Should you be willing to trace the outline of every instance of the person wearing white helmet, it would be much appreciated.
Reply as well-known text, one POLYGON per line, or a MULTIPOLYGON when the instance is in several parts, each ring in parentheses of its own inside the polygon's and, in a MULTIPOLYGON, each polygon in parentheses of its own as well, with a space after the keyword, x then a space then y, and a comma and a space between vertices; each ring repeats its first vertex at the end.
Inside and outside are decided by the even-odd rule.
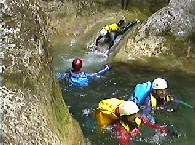
POLYGON ((118 136, 119 134, 119 141, 120 145, 130 145, 132 144, 130 140, 140 137, 142 134, 141 129, 144 125, 145 126, 153 130, 158 131, 161 133, 163 133, 167 134, 169 131, 169 129, 165 127, 161 126, 157 124, 152 124, 149 120, 139 113, 139 107, 132 101, 125 101, 125 102, 119 105, 118 109, 120 116, 120 123, 116 125, 117 131, 118 136))
POLYGON ((133 137, 137 137, 141 136, 141 130, 140 132, 139 128, 142 124, 142 121, 140 117, 140 114, 138 113, 140 109, 139 108, 133 101, 125 101, 125 102, 120 104, 116 111, 116 112, 118 111, 119 116, 120 114, 119 121, 120 119, 120 124, 119 128, 124 129, 125 129, 127 133, 131 133, 132 138, 133 137))
MULTIPOLYGON (((98 116, 101 115, 101 118, 98 117, 98 120, 102 128, 105 128, 111 124, 107 124, 107 122, 111 122, 109 123, 113 124, 111 123, 116 121, 105 121, 106 120, 113 120, 111 119, 117 120, 121 118, 123 116, 133 116, 139 112, 139 109, 137 105, 132 101, 126 101, 115 98, 109 98, 111 99, 107 99, 100 101, 100 102, 98 106, 98 116), (109 118, 104 118, 107 117, 109 118), (106 122, 106 124, 104 123, 106 122), (103 117, 104 116, 106 117, 103 117)), ((137 122, 137 125, 140 125, 140 122, 137 122)), ((136 120, 135 120, 133 121, 138 121, 136 120)))
POLYGON ((153 80, 151 90, 150 96, 147 98, 146 102, 146 106, 147 106, 144 112, 146 113, 144 114, 148 114, 152 112, 152 110, 157 110, 172 111, 175 109, 171 108, 174 106, 174 102, 175 98, 168 93, 168 84, 166 80, 162 78, 157 78, 153 80))
POLYGON ((140 130, 143 125, 152 129, 157 130, 158 130, 163 133, 167 131, 167 128, 165 128, 159 125, 153 124, 150 123, 146 118, 142 117, 139 113, 140 110, 138 106, 132 101, 126 101, 115 98, 109 98, 111 99, 106 99, 99 102, 96 114, 96 116, 99 124, 102 129, 106 129, 109 126, 114 126, 112 127, 116 133, 119 140, 120 145, 132 145, 131 140, 133 139, 141 136, 141 130, 140 130))
POLYGON ((115 98, 109 98, 111 99, 107 99, 100 101, 100 102, 97 109, 96 116, 99 124, 102 129, 105 129, 110 126, 113 126, 114 130, 117 132, 120 144, 123 145, 125 141, 126 143, 126 145, 130 144, 129 143, 129 138, 133 138, 138 137, 141 135, 141 131, 139 129, 142 123, 142 120, 140 119, 140 115, 138 114, 139 110, 138 106, 132 101, 126 101, 115 98))
POLYGON ((167 93, 167 87, 168 89, 167 81, 164 79, 160 78, 156 78, 152 83, 152 92, 153 96, 157 99, 159 98, 160 100, 160 98, 164 99, 166 97, 167 93))
POLYGON ((166 80, 161 78, 158 78, 154 79, 154 80, 152 84, 152 90, 151 103, 153 104, 151 104, 154 109, 164 109, 165 105, 167 105, 167 103, 169 103, 174 100, 173 96, 170 96, 168 93, 167 88, 168 90, 168 85, 166 80))
MULTIPOLYGON (((134 26, 135 24, 139 22, 139 20, 137 20, 129 22, 125 22, 125 21, 126 20, 122 19, 120 20, 116 23, 110 24, 105 26, 99 31, 99 35, 95 41, 95 43, 96 47, 92 50, 95 50, 106 53, 106 55, 115 43, 116 38, 120 35, 122 35, 128 30, 134 26), (106 51, 104 50, 105 48, 104 44, 108 44, 108 47, 106 47, 106 51), (101 47, 102 46, 104 47, 101 47)), ((121 38, 117 39, 119 40, 121 38)), ((119 41, 117 41, 118 44, 119 41)))
POLYGON ((96 46, 98 46, 100 41, 101 38, 102 40, 103 36, 107 41, 109 44, 109 49, 113 46, 114 42, 115 38, 116 39, 118 32, 122 29, 122 25, 123 26, 125 22, 124 20, 120 20, 118 23, 114 23, 109 25, 107 25, 101 29, 99 33, 100 33, 100 34, 96 40, 96 46))

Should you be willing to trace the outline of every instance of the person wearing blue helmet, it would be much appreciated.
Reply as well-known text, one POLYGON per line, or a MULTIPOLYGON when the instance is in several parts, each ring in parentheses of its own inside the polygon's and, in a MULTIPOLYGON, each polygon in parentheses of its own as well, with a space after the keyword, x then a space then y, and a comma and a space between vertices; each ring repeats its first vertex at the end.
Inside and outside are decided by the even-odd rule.
POLYGON ((111 68, 109 65, 106 65, 105 68, 96 73, 87 73, 83 71, 82 70, 83 63, 81 59, 79 58, 77 58, 72 61, 72 70, 71 70, 68 72, 62 75, 61 75, 59 79, 68 82, 69 86, 72 86, 78 88, 84 88, 88 86, 89 86, 89 84, 95 80, 104 76, 111 68))

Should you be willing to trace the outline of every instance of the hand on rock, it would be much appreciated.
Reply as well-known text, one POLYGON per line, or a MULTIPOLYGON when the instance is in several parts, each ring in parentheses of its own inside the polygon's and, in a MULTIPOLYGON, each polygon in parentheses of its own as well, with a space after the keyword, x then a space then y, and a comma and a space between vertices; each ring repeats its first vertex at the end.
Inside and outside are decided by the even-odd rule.
POLYGON ((107 64, 106 63, 105 68, 108 68, 106 69, 111 70, 112 69, 111 65, 107 64))

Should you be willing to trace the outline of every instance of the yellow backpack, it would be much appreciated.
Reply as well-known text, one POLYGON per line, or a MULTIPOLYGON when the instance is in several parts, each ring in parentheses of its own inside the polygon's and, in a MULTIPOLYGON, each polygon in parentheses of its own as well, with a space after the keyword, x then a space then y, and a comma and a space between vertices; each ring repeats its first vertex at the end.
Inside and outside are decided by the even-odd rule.
POLYGON ((102 100, 98 105, 98 110, 105 114, 112 115, 116 117, 118 117, 115 115, 115 111, 118 106, 122 103, 124 102, 124 100, 120 100, 116 98, 112 98, 110 99, 102 100))
POLYGON ((121 28, 115 23, 113 24, 107 25, 103 28, 109 32, 115 32, 119 30, 121 28))
POLYGON ((118 116, 116 116, 115 111, 118 106, 123 102, 125 101, 114 98, 111 98, 111 99, 102 100, 99 104, 97 109, 99 110, 96 113, 96 117, 101 128, 104 129, 109 126, 112 125, 117 122, 118 118, 118 116))

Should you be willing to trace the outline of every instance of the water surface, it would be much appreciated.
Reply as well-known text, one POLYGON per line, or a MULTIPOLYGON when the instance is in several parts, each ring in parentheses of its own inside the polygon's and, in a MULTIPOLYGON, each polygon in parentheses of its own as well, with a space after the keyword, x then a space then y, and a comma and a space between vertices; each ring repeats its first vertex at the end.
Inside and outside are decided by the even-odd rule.
MULTIPOLYGON (((156 77, 160 77, 164 78, 168 80, 169 88, 172 94, 173 94, 182 100, 194 106, 195 106, 195 77, 186 74, 181 72, 165 72, 136 70, 137 69, 132 70, 129 66, 120 64, 114 64, 111 72, 103 78, 95 82, 90 86, 83 90, 68 89, 64 86, 61 87, 64 91, 64 99, 66 103, 70 108, 70 111, 75 119, 78 121, 81 127, 86 138, 88 138, 92 145, 118 145, 117 141, 110 131, 106 131, 102 132, 99 127, 96 121, 95 114, 95 110, 99 102, 104 99, 114 97, 127 100, 131 96, 133 89, 136 84, 140 82, 151 81, 156 77)), ((147 129, 144 129, 144 137, 149 137, 148 143, 143 139, 140 141, 135 141, 134 144, 140 145, 162 143, 160 144, 181 145, 190 145, 194 144, 195 140, 195 112, 189 108, 181 105, 176 112, 164 114, 160 114, 157 119, 159 123, 166 124, 174 126, 175 130, 178 135, 170 141, 163 140, 161 143, 156 136, 147 129)), ((106 62, 100 57, 98 61, 98 57, 94 59, 94 56, 88 55, 84 53, 80 53, 79 56, 84 58, 85 64, 84 69, 89 72, 94 72, 100 69, 106 62)), ((71 62, 74 57, 70 55, 71 56, 62 56, 60 63, 56 67, 56 72, 62 72, 70 66, 71 62)))

